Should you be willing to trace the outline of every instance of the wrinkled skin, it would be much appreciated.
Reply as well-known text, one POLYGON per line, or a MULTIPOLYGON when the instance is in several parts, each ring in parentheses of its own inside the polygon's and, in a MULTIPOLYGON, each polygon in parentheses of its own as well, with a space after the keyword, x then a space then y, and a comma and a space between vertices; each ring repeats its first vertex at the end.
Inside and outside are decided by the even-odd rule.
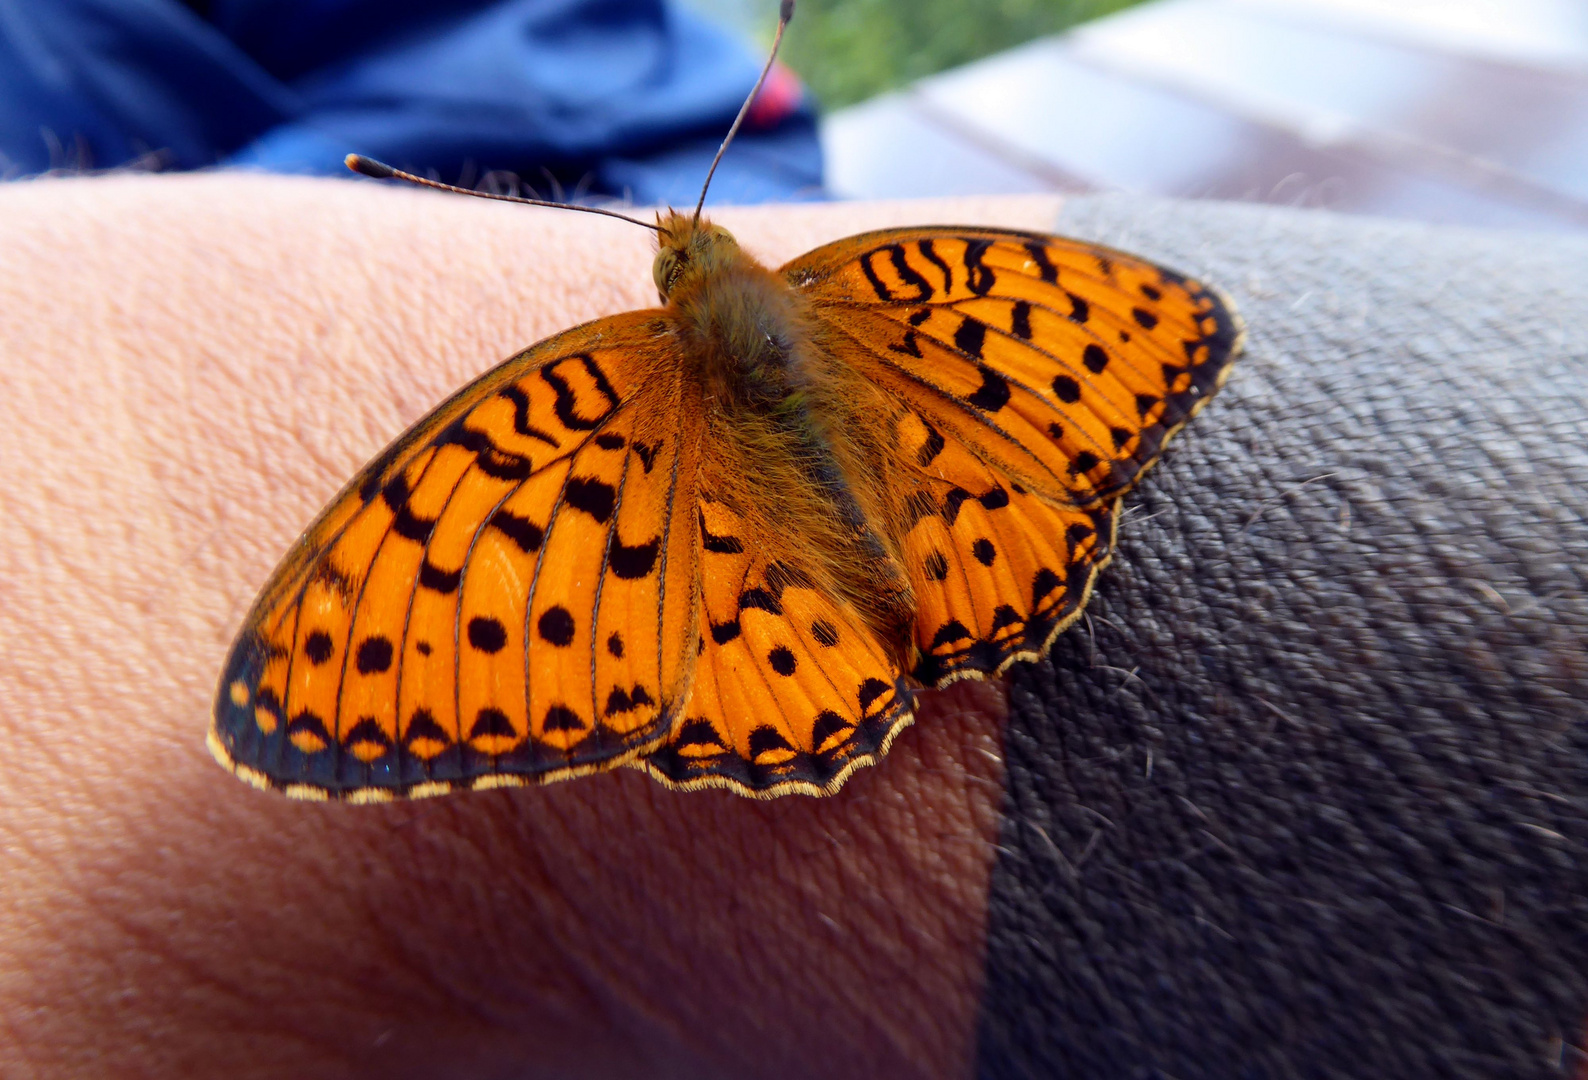
MULTIPOLYGON (((1231 292, 1252 326, 1250 356, 1142 486, 1086 624, 1012 679, 1006 743, 1003 687, 965 684, 930 701, 888 759, 831 799, 752 804, 724 793, 672 794, 634 773, 383 808, 303 805, 247 789, 215 767, 201 745, 217 664, 252 594, 296 532, 361 462, 463 378, 544 334, 592 316, 655 302, 647 234, 617 223, 347 184, 214 176, 35 183, 0 190, 0 598, 0 1073, 25 1075, 430 1076, 944 1076, 1072 1068, 1076 1075, 1283 1073, 1519 1076, 1573 1066, 1584 1014, 1586 600, 1585 248, 1251 210, 1091 202, 1067 206, 1058 225, 1208 275, 1231 292)), ((937 206, 800 208, 717 215, 745 244, 772 262, 858 229, 930 220, 1052 227, 1051 199, 937 206)))

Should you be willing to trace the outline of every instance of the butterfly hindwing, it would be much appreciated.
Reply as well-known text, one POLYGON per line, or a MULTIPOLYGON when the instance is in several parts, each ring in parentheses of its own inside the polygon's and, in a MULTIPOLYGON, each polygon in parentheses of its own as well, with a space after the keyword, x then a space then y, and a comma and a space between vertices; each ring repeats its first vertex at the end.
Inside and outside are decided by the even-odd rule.
POLYGON ((912 673, 924 685, 937 686, 967 675, 997 674, 1015 660, 1040 657, 1056 633, 1070 624, 1084 605, 1096 574, 1109 559, 1116 517, 1113 503, 1081 507, 1062 506, 1036 496, 956 441, 946 439, 918 415, 908 411, 896 423, 904 527, 900 553, 913 588, 916 607, 914 634, 920 656, 912 673))
POLYGON ((648 365, 666 351, 650 315, 637 313, 597 321, 544 342, 486 374, 433 412, 372 463, 336 498, 272 577, 227 662, 212 732, 212 748, 247 779, 296 794, 367 798, 552 779, 618 763, 661 740, 687 684, 689 663, 681 645, 694 630, 693 550, 672 556, 670 539, 681 535, 673 510, 690 410, 679 405, 677 381, 648 365))
POLYGON ((691 695, 669 740, 637 764, 670 785, 687 788, 720 786, 763 798, 794 791, 817 794, 835 791, 854 769, 875 762, 912 717, 912 702, 898 666, 855 610, 817 586, 800 568, 798 538, 765 534, 721 502, 702 497, 698 522, 702 596, 699 653, 691 695))

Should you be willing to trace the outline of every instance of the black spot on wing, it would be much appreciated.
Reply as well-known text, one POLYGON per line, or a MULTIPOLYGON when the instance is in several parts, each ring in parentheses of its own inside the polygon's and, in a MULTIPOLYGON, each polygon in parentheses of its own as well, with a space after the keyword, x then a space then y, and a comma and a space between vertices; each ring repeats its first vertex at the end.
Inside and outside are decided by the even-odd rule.
POLYGON ((636 440, 632 444, 633 451, 640 457, 644 472, 649 474, 653 468, 655 457, 661 445, 649 445, 636 440))
POLYGON ((392 642, 386 637, 379 635, 372 635, 361 643, 356 654, 356 665, 359 672, 365 675, 383 673, 391 667, 394 651, 392 642))
POLYGON ((497 392, 500 396, 510 401, 514 406, 514 430, 520 435, 544 442, 555 449, 560 447, 558 441, 551 435, 533 426, 529 421, 530 402, 528 396, 520 386, 511 383, 497 392))
POLYGON ((889 343, 888 347, 890 351, 915 358, 922 358, 923 355, 918 344, 915 330, 905 331, 902 341, 897 343, 889 343))
POLYGON ((932 240, 928 238, 918 242, 917 246, 923 256, 940 270, 944 280, 943 291, 946 293, 952 290, 953 284, 953 275, 949 266, 935 250, 932 240))
POLYGON ((1057 270, 1049 258, 1046 248, 1038 243, 1032 242, 1025 245, 1026 252, 1038 269, 1040 280, 1049 284, 1057 282, 1057 270))
POLYGON ((497 737, 516 738, 516 733, 508 716, 502 711, 493 707, 483 707, 478 711, 469 731, 468 738, 473 739, 484 737, 497 737))
POLYGON ((1011 392, 1007 379, 986 366, 978 365, 978 369, 983 381, 981 386, 967 399, 970 404, 984 411, 995 412, 1003 408, 1010 400, 1011 392))
POLYGON ((380 493, 383 500, 394 513, 400 511, 405 506, 410 494, 410 489, 405 474, 399 470, 380 488, 380 493))
POLYGON ((654 537, 645 543, 631 546, 614 542, 609 557, 609 567, 617 577, 627 580, 637 580, 648 576, 654 568, 659 551, 660 537, 654 537))
POLYGON ((630 690, 626 691, 620 687, 614 687, 610 692, 604 708, 604 715, 609 717, 654 704, 653 700, 643 686, 636 685, 630 690))
POLYGON ((949 491, 944 500, 944 504, 941 512, 945 523, 952 528, 956 522, 959 511, 964 502, 973 497, 971 493, 962 488, 956 487, 949 491))
POLYGON ((954 337, 955 347, 968 356, 979 359, 984 347, 987 326, 979 320, 966 316, 955 330, 954 337))
POLYGON ((858 692, 859 705, 863 714, 869 711, 871 706, 881 697, 893 689, 892 685, 880 679, 874 678, 867 678, 860 686, 858 692))
POLYGON ((972 636, 968 629, 958 620, 951 619, 937 630, 934 635, 929 648, 934 650, 952 642, 968 639, 972 636))
POLYGON ((1019 612, 1010 605, 999 605, 995 610, 991 628, 993 634, 1006 627, 1022 623, 1024 619, 1019 612))
POLYGON ((928 434, 927 438, 918 451, 916 457, 918 465, 924 468, 930 464, 946 446, 946 441, 941 433, 929 424, 925 424, 928 434))
POLYGON ((880 301, 887 302, 902 299, 919 302, 929 299, 934 293, 927 281, 908 264, 902 245, 894 244, 875 249, 860 257, 859 264, 880 301), (897 297, 884 282, 875 268, 875 261, 879 255, 886 255, 900 282, 915 289, 917 294, 912 297, 897 297))
POLYGON ((1063 579, 1051 569, 1044 567, 1039 569, 1033 580, 1033 606, 1039 606, 1042 600, 1051 593, 1063 587, 1063 579))
POLYGON ((567 608, 560 605, 553 605, 543 612, 537 622, 537 629, 542 639, 559 648, 568 646, 574 638, 576 627, 573 615, 567 608))
POLYGON ((499 620, 488 616, 478 616, 471 619, 467 628, 467 637, 470 644, 477 650, 490 654, 498 652, 505 646, 507 639, 505 627, 499 620))
POLYGON ((440 743, 444 745, 452 742, 452 738, 448 732, 439 725, 430 711, 423 707, 418 707, 409 719, 403 739, 404 743, 411 746, 414 742, 423 740, 440 743))
POLYGON ((994 271, 983 263, 984 256, 992 244, 991 240, 980 238, 966 241, 964 261, 968 276, 967 284, 971 291, 979 296, 986 296, 995 283, 996 277, 994 271))
POLYGON ((573 477, 568 480, 564 493, 564 500, 571 507, 587 514, 599 523, 604 523, 610 518, 616 502, 616 491, 611 485, 595 477, 573 477))
POLYGON ((583 731, 589 726, 579 714, 564 704, 554 704, 547 709, 543 724, 543 731, 583 731))
POLYGON ((342 735, 344 744, 350 747, 376 747, 379 753, 384 753, 392 748, 393 744, 374 717, 363 717, 342 735))
POLYGON ((769 752, 793 751, 794 747, 774 728, 769 725, 762 725, 752 730, 749 735, 748 746, 751 758, 755 759, 769 752))
POLYGON ((544 529, 525 518, 520 517, 504 509, 498 509, 490 520, 490 524, 512 540, 523 552, 530 553, 538 551, 544 539, 544 529))
POLYGON ((824 710, 817 715, 813 724, 811 741, 813 748, 819 752, 827 741, 841 732, 852 729, 854 725, 832 710, 824 710))
POLYGON ((555 396, 553 411, 560 423, 570 430, 581 431, 595 430, 621 402, 598 363, 588 354, 577 354, 541 368, 541 378, 553 389, 555 396), (580 403, 572 385, 561 375, 561 367, 571 363, 578 363, 582 366, 594 385, 598 394, 604 399, 604 407, 592 415, 582 415, 578 410, 580 403))
POLYGON ((680 729, 674 742, 677 747, 713 746, 725 751, 727 747, 712 724, 704 719, 694 719, 686 722, 680 729))
POLYGON ((334 642, 328 633, 322 630, 314 630, 305 637, 303 651, 308 660, 315 666, 323 665, 330 659, 335 650, 334 642))
POLYGON ((1014 304, 1011 314, 1011 334, 1022 340, 1029 341, 1033 335, 1030 320, 1031 307, 1029 301, 1021 300, 1014 304))
POLYGON ((702 537, 702 545, 705 551, 721 554, 739 554, 743 552, 743 545, 739 539, 731 535, 714 535, 707 528, 703 512, 699 518, 702 537))
POLYGON ((296 714, 287 725, 288 736, 307 734, 319 740, 323 744, 328 745, 333 741, 322 718, 310 710, 305 709, 296 714))
POLYGON ((783 610, 779 601, 771 592, 763 588, 755 587, 742 591, 739 600, 739 607, 741 611, 749 609, 763 610, 774 615, 781 615, 783 610))
POLYGON ((422 518, 412 513, 405 503, 397 512, 391 529, 404 538, 422 544, 427 543, 436 523, 435 519, 422 518))
POLYGON ((493 478, 511 481, 520 481, 527 478, 532 472, 532 464, 527 456, 509 452, 498 447, 486 433, 468 428, 464 423, 463 418, 459 418, 444 429, 436 438, 435 445, 455 445, 475 455, 475 467, 493 478))
POLYGON ((447 571, 435 566, 427 556, 421 565, 418 578, 420 586, 443 595, 448 595, 456 591, 461 581, 461 570, 447 571))

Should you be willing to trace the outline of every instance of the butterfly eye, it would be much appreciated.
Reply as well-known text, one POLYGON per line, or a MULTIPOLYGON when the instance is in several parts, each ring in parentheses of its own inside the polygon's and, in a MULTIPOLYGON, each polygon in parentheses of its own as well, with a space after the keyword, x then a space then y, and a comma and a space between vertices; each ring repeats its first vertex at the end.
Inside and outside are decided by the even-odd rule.
POLYGON ((680 253, 676 258, 672 260, 667 270, 665 290, 670 292, 675 283, 681 275, 688 260, 688 255, 680 253))
POLYGON ((680 275, 687 257, 676 250, 664 250, 657 257, 653 270, 653 276, 661 297, 665 301, 680 275))

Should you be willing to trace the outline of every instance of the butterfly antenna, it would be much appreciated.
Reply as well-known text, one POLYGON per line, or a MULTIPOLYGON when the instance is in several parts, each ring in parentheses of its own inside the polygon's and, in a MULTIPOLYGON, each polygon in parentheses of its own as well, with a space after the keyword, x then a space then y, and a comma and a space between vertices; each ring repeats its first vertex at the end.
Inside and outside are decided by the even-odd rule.
POLYGON ((398 179, 417 185, 474 197, 596 214, 617 218, 659 232, 659 226, 608 209, 558 202, 548 201, 477 191, 432 180, 399 170, 376 160, 350 153, 345 159, 346 166, 354 172, 376 179, 398 179))
POLYGON ((757 81, 743 104, 712 162, 694 212, 694 222, 698 224, 706 195, 713 176, 726 150, 734 138, 772 69, 784 32, 792 16, 796 0, 781 0, 778 26, 768 59, 757 81))

